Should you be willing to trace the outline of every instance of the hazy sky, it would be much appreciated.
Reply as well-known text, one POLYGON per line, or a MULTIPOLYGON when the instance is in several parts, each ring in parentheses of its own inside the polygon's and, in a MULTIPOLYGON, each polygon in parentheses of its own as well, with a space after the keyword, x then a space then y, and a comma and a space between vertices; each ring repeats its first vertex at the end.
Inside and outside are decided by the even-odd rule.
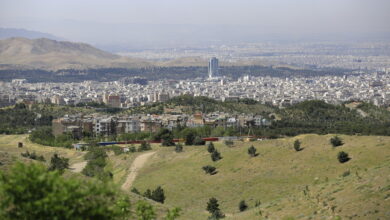
MULTIPOLYGON (((109 0, 105 1, 91 0, 0 0, 0 27, 10 27, 23 28, 52 33, 73 40, 88 40, 88 34, 94 33, 99 35, 98 27, 107 27, 111 25, 126 28, 126 24, 154 24, 214 25, 222 28, 226 25, 233 26, 245 26, 257 29, 261 29, 263 34, 295 35, 345 33, 379 33, 390 32, 390 0, 109 0)), ((100 39, 89 36, 91 41, 98 42, 100 39)))

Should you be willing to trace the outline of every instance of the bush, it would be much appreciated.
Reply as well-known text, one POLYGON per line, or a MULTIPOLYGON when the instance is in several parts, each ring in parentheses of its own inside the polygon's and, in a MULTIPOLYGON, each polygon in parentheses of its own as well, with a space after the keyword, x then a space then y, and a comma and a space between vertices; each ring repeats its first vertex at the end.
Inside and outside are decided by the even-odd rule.
POLYGON ((205 145, 205 141, 200 137, 198 136, 194 139, 193 144, 196 145, 205 145))
POLYGON ((137 151, 140 152, 147 151, 152 149, 150 143, 143 141, 139 147, 137 151))
POLYGON ((175 148, 175 152, 179 153, 183 151, 183 145, 179 143, 178 143, 175 148))
POLYGON ((223 218, 224 216, 224 214, 220 211, 218 201, 216 198, 212 197, 213 198, 210 198, 208 203, 207 204, 206 210, 211 214, 210 218, 212 219, 216 219, 223 218))
POLYGON ((131 192, 136 194, 140 195, 140 193, 138 189, 134 187, 131 189, 131 192))
POLYGON ((245 201, 246 200, 242 200, 241 202, 240 200, 239 207, 240 212, 241 212, 245 211, 248 207, 248 206, 245 201))
POLYGON ((252 146, 248 148, 248 153, 251 157, 255 157, 259 155, 256 153, 257 149, 252 145, 252 146))
POLYGON ((195 136, 194 133, 191 132, 187 134, 185 138, 185 145, 193 145, 194 143, 195 136))
POLYGON ((212 154, 211 152, 211 157, 212 161, 217 161, 223 158, 221 156, 220 154, 216 149, 212 154))
POLYGON ((212 166, 206 165, 208 166, 203 166, 202 169, 206 172, 204 173, 212 175, 216 174, 216 168, 212 166))
POLYGON ((347 153, 343 151, 342 151, 340 152, 339 152, 337 157, 340 163, 344 163, 350 160, 348 153, 347 153))
POLYGON ((180 213, 181 209, 176 207, 177 208, 174 208, 170 210, 168 210, 167 214, 164 219, 165 220, 173 220, 179 217, 180 217, 180 213))
POLYGON ((50 171, 58 170, 59 171, 62 173, 64 170, 69 168, 69 160, 68 158, 60 157, 55 153, 52 157, 51 159, 50 166, 48 169, 50 171))
POLYGON ((29 151, 24 152, 26 153, 21 153, 21 156, 24 157, 31 159, 36 160, 43 162, 45 162, 45 158, 41 155, 39 156, 34 152, 30 154, 29 151))
POLYGON ((133 153, 137 151, 135 146, 130 146, 129 149, 129 151, 133 153))
POLYGON ((164 203, 165 199, 165 195, 164 191, 161 186, 158 186, 151 194, 151 199, 157 202, 164 203))
POLYGON ((209 142, 207 149, 208 152, 211 153, 215 151, 215 148, 213 142, 209 142))
POLYGON ((136 214, 139 220, 153 220, 157 217, 156 216, 153 206, 146 202, 146 201, 141 200, 137 202, 136 207, 136 214))
POLYGON ((32 163, 27 165, 18 163, 11 168, 9 173, 0 173, 0 211, 2 219, 113 219, 128 218, 130 203, 126 198, 121 198, 119 193, 115 188, 104 183, 97 183, 83 180, 79 180, 72 177, 63 177, 57 172, 47 171, 46 167, 40 164, 32 163))
POLYGON ((334 136, 334 137, 330 139, 330 142, 334 148, 335 147, 340 146, 344 144, 342 141, 342 139, 337 136, 334 136))
POLYGON ((227 140, 224 142, 226 146, 231 147, 233 147, 234 143, 232 140, 227 140))
POLYGON ((296 150, 297 152, 302 150, 301 146, 301 142, 299 140, 295 140, 294 145, 295 152, 296 150))

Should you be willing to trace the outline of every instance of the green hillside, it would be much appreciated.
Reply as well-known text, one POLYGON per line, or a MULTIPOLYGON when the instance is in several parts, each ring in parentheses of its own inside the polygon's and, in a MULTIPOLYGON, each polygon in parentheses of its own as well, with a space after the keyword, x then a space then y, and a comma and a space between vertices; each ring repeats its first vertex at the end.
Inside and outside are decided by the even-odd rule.
POLYGON ((208 214, 205 210, 208 199, 215 196, 219 201, 221 210, 225 213, 228 219, 263 219, 267 216, 272 219, 281 219, 285 217, 289 219, 319 219, 323 217, 334 217, 339 216, 343 219, 347 219, 352 216, 356 219, 384 219, 389 216, 388 209, 390 205, 389 197, 390 193, 389 177, 390 171, 390 138, 373 136, 341 136, 345 144, 334 149, 329 142, 332 135, 303 135, 291 138, 242 143, 236 143, 236 147, 230 148, 221 143, 217 143, 216 147, 224 159, 217 162, 212 162, 209 154, 204 146, 185 147, 183 153, 175 153, 172 148, 161 148, 149 163, 141 170, 134 186, 141 191, 161 185, 166 191, 166 204, 179 206, 185 210, 182 219, 206 219, 208 214), (352 159, 346 163, 342 164, 337 160, 338 151, 346 151, 352 159), (217 168, 218 173, 214 175, 207 175, 201 168, 206 165, 211 165, 217 168), (242 213, 238 212, 238 203, 243 199, 249 204, 249 210, 242 213), (252 144, 256 147, 259 156, 250 158, 246 150, 252 144), (297 139, 301 140, 304 150, 297 152, 293 149, 293 142, 297 139), (260 206, 254 208, 256 201, 261 201, 260 206))

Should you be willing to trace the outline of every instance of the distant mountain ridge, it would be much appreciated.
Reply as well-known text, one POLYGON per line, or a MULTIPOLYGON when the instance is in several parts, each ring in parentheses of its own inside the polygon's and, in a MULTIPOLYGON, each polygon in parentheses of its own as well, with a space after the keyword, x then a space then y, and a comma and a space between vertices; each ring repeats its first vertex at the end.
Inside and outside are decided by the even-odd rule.
POLYGON ((16 37, 5 39, 6 40, 0 40, 0 65, 6 68, 22 68, 27 69, 31 68, 38 69, 47 69, 51 70, 62 69, 79 69, 109 67, 117 67, 126 68, 150 66, 151 64, 144 60, 118 56, 98 49, 84 43, 76 43, 64 41, 58 41, 45 38, 31 39, 16 37))
POLYGON ((54 40, 65 40, 64 38, 58 37, 54 35, 37 31, 28 30, 24 29, 10 28, 0 28, 0 39, 5 39, 15 37, 19 37, 31 39, 44 38, 46 38, 54 40))

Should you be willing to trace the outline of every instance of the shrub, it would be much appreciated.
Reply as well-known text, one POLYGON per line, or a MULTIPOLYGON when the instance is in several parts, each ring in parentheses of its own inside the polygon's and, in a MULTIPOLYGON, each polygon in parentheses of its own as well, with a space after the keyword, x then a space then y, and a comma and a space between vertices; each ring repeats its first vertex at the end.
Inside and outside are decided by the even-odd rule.
POLYGON ((344 163, 350 160, 348 153, 347 153, 343 151, 342 151, 340 152, 339 152, 337 157, 340 163, 344 163))
POLYGON ((185 138, 185 145, 193 145, 194 143, 195 136, 194 133, 191 132, 187 134, 185 138))
POLYGON ((211 214, 210 218, 213 219, 219 219, 224 217, 224 214, 220 211, 218 201, 216 198, 212 197, 213 198, 210 198, 208 203, 207 204, 206 210, 211 214))
POLYGON ((211 157, 212 161, 217 161, 223 158, 221 156, 220 154, 216 149, 215 151, 211 153, 211 157))
POLYGON ((137 151, 140 152, 147 151, 152 149, 150 143, 143 141, 139 147, 137 151))
POLYGON ((168 210, 167 214, 164 219, 165 220, 173 220, 179 217, 180 217, 180 213, 181 209, 177 207, 175 208, 174 208, 170 210, 168 210))
POLYGON ((299 140, 295 140, 294 145, 295 152, 296 150, 297 152, 302 150, 301 146, 301 142, 299 140))
POLYGON ((34 152, 30 154, 29 151, 24 152, 26 153, 21 153, 21 156, 24 157, 31 159, 40 161, 45 162, 45 158, 41 155, 39 156, 34 152))
POLYGON ((194 139, 193 144, 196 145, 205 145, 205 141, 200 137, 198 136, 194 139))
POLYGON ((136 147, 134 146, 130 146, 129 149, 129 151, 133 153, 136 152, 136 147))
POLYGON ((157 202, 164 203, 165 199, 165 196, 164 191, 161 186, 158 186, 151 194, 151 199, 157 202))
POLYGON ((256 153, 257 149, 252 145, 252 146, 248 148, 248 153, 251 157, 255 157, 259 154, 256 153))
POLYGON ((134 187, 131 189, 131 193, 132 192, 136 194, 140 195, 140 193, 138 189, 134 187))
POLYGON ((58 170, 62 173, 64 170, 69 168, 69 160, 68 158, 60 157, 55 153, 52 157, 50 163, 50 167, 47 169, 50 171, 58 170))
POLYGON ((212 175, 216 174, 216 168, 212 166, 206 165, 208 166, 203 166, 202 169, 206 172, 204 173, 212 175))
POLYGON ((73 177, 63 177, 56 171, 48 171, 46 167, 40 164, 32 163, 27 165, 18 163, 11 168, 10 172, 4 173, 0 173, 0 212, 3 219, 78 219, 112 219, 127 218, 129 208, 130 204, 126 198, 121 198, 119 193, 115 188, 104 183, 98 183, 90 181, 76 179, 73 177))
POLYGON ((234 142, 230 140, 227 140, 224 142, 226 146, 231 147, 233 147, 234 143, 234 142))
POLYGON ((211 153, 215 151, 215 148, 213 142, 209 142, 207 149, 208 152, 211 153))
POLYGON ((241 212, 245 211, 248 207, 248 206, 245 201, 246 200, 242 200, 241 202, 240 200, 239 207, 240 212, 241 212))
POLYGON ((335 147, 340 146, 344 144, 342 141, 342 139, 337 136, 335 136, 331 138, 330 141, 330 142, 334 148, 335 147))
POLYGON ((145 201, 141 200, 137 202, 136 207, 136 214, 139 220, 152 220, 156 218, 156 215, 153 206, 145 201))
POLYGON ((175 148, 175 152, 179 153, 183 151, 183 145, 179 143, 178 143, 175 148))

